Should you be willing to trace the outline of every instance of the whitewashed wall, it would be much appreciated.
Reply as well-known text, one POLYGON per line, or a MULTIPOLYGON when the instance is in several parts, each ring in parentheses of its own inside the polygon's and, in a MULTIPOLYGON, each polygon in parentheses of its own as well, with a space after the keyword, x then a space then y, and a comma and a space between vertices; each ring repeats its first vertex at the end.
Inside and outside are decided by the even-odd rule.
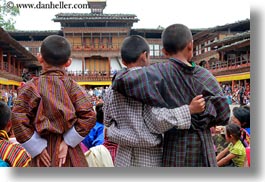
POLYGON ((69 71, 82 71, 82 60, 81 59, 77 59, 73 58, 72 60, 72 64, 66 69, 69 71))

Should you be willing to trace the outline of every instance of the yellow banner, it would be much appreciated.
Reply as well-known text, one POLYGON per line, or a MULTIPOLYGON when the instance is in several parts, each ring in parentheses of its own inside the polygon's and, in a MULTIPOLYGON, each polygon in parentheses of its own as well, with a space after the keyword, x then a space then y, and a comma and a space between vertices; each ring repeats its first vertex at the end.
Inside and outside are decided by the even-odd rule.
POLYGON ((101 86, 106 85, 111 85, 111 81, 97 81, 95 82, 92 81, 88 82, 77 82, 78 84, 82 86, 87 85, 97 85, 101 86))
POLYGON ((250 72, 248 72, 246 73, 235 74, 220 76, 216 76, 216 78, 218 82, 222 82, 236 80, 241 80, 250 79, 250 72))
MULTIPOLYGON (((111 81, 97 81, 95 82, 91 81, 89 82, 77 82, 78 84, 82 86, 87 85, 98 85, 100 86, 111 85, 111 81)), ((0 84, 5 85, 11 85, 20 86, 21 84, 21 82, 13 81, 15 80, 9 80, 4 78, 0 78, 0 84)))
POLYGON ((9 80, 4 78, 0 78, 0 84, 5 85, 11 85, 20 86, 21 84, 22 83, 17 81, 11 80, 9 80))

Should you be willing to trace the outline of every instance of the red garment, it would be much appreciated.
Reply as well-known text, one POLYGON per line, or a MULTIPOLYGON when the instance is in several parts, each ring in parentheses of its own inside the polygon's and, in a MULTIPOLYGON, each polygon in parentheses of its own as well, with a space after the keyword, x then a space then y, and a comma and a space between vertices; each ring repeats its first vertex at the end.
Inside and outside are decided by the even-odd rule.
POLYGON ((107 137, 105 136, 103 145, 108 149, 111 155, 113 163, 115 162, 115 159, 118 146, 117 144, 110 141, 109 141, 107 137))
POLYGON ((251 157, 250 152, 250 146, 246 148, 246 153, 248 164, 249 168, 250 166, 251 157))

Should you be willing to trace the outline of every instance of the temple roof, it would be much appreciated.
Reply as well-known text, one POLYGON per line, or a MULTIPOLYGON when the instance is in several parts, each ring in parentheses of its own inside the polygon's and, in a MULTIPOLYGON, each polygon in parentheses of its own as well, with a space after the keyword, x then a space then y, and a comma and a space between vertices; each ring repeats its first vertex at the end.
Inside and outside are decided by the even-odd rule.
POLYGON ((8 32, 11 36, 18 35, 18 36, 23 35, 41 36, 57 35, 63 35, 63 34, 61 30, 46 30, 42 31, 38 30, 11 30, 13 31, 8 31, 8 32))
POLYGON ((246 46, 247 44, 249 47, 250 43, 250 38, 242 40, 232 43, 233 44, 223 46, 217 49, 217 51, 221 51, 231 49, 231 48, 238 49, 239 46, 242 45, 246 46))
POLYGON ((217 40, 207 45, 210 46, 215 46, 223 44, 238 41, 236 40, 240 40, 249 39, 250 37, 250 31, 245 31, 247 32, 232 34, 234 35, 230 35, 221 40, 217 40))
POLYGON ((15 55, 17 59, 23 62, 36 62, 37 65, 38 63, 36 57, 34 56, 28 51, 19 43, 8 34, 5 30, 0 27, 0 47, 2 48, 4 52, 9 52, 13 55, 15 55))
POLYGON ((199 38, 204 38, 204 36, 208 36, 210 33, 221 32, 244 32, 250 30, 250 19, 245 19, 247 20, 243 20, 232 23, 226 24, 221 26, 211 27, 213 28, 208 28, 194 35, 194 40, 201 39, 199 38))
POLYGON ((96 22, 105 21, 116 21, 120 22, 121 21, 138 22, 139 20, 136 15, 132 14, 101 14, 83 13, 60 13, 55 15, 56 18, 53 19, 54 22, 85 22, 92 21, 96 22))

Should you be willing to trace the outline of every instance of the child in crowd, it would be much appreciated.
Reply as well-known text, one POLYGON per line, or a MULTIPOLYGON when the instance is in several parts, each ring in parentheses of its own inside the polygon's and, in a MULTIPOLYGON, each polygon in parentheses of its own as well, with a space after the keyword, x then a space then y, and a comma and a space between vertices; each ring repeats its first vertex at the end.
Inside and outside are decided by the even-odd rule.
POLYGON ((231 122, 240 126, 241 128, 241 135, 240 139, 246 149, 247 154, 248 166, 250 166, 250 160, 251 162, 250 155, 250 139, 251 141, 250 132, 250 106, 245 106, 247 105, 240 107, 235 107, 233 110, 233 115, 231 119, 231 122))
POLYGON ((89 133, 82 142, 87 148, 88 149, 90 149, 92 147, 103 144, 104 142, 104 136, 103 132, 104 130, 103 117, 103 113, 102 106, 103 108, 103 103, 98 103, 96 106, 96 115, 97 121, 96 119, 96 124, 91 130, 89 133))
POLYGON ((7 133, 11 130, 12 122, 10 121, 11 111, 8 107, 5 102, 0 101, 0 156, 1 162, 0 166, 21 167, 28 167, 30 160, 31 162, 31 158, 26 151, 20 144, 16 144, 9 141, 9 137, 7 133))
POLYGON ((241 133, 240 128, 238 125, 234 124, 230 124, 225 127, 226 135, 226 141, 230 143, 229 144, 227 148, 226 148, 218 154, 216 158, 217 162, 217 164, 220 168, 221 166, 236 167, 244 167, 244 165, 246 157, 246 151, 244 146, 240 140, 241 133))
POLYGON ((250 107, 248 106, 243 106, 241 107, 235 107, 233 110, 233 116, 231 118, 231 122, 238 125, 241 129, 242 136, 241 138, 243 142, 244 140, 244 146, 246 147, 250 145, 250 107))
POLYGON ((51 35, 44 39, 41 45, 40 53, 37 57, 40 64, 41 64, 43 73, 38 77, 34 78, 23 85, 18 92, 18 97, 14 105, 12 117, 14 132, 17 140, 32 156, 32 166, 50 167, 88 167, 87 162, 79 144, 94 126, 96 121, 95 114, 93 110, 91 102, 85 90, 80 86, 66 74, 65 70, 71 63, 71 47, 68 41, 63 37, 56 35, 51 35))

